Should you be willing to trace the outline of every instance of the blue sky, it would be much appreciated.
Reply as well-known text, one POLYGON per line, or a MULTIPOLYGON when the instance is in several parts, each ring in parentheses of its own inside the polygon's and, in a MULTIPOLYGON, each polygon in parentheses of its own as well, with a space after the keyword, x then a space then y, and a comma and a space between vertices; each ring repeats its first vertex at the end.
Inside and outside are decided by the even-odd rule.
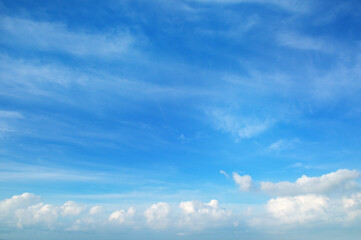
POLYGON ((361 221, 360 159, 361 127, 361 5, 358 1, 240 0, 60 1, 18 1, 0 1, 0 239, 7 239, 90 239, 296 239, 359 239, 361 221))

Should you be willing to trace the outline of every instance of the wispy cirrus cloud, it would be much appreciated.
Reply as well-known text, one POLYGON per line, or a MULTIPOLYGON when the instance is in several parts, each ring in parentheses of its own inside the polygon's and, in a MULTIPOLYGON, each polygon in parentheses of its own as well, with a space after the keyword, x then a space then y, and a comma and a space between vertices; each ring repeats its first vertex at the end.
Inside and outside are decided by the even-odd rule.
POLYGON ((149 82, 136 79, 128 79, 113 73, 92 68, 81 69, 63 64, 52 62, 45 63, 37 60, 22 59, 14 58, 4 54, 0 54, 0 83, 2 87, 0 94, 7 96, 20 98, 25 97, 29 99, 32 96, 42 96, 71 104, 75 104, 73 100, 73 95, 66 92, 71 89, 77 89, 80 95, 86 97, 93 95, 95 90, 109 93, 114 97, 120 96, 128 98, 152 98, 156 96, 158 98, 182 98, 196 96, 213 96, 215 93, 210 90, 197 88, 197 89, 185 86, 173 86, 165 84, 149 82))
POLYGON ((25 164, 7 161, 3 161, 0 165, 0 171, 1 175, 0 178, 0 182, 15 181, 41 181, 45 180, 50 181, 93 181, 101 179, 100 175, 96 176, 92 173, 86 173, 83 171, 80 172, 67 169, 63 169, 51 167, 37 166, 30 164, 25 164))
POLYGON ((118 57, 130 50, 134 39, 125 29, 119 29, 112 33, 93 33, 76 31, 71 31, 63 23, 35 21, 28 19, 9 17, 2 17, 0 20, 0 31, 3 37, 0 41, 5 44, 18 46, 29 47, 43 51, 59 52, 79 56, 118 57))
POLYGON ((286 150, 293 147, 295 143, 299 141, 298 139, 280 139, 270 144, 266 149, 266 151, 271 151, 278 152, 278 153, 282 151, 286 150))
POLYGON ((245 139, 249 139, 257 136, 264 132, 270 128, 271 128, 275 121, 269 120, 261 121, 257 119, 252 119, 245 117, 237 117, 231 114, 229 114, 219 110, 213 110, 210 114, 215 128, 225 132, 230 133, 238 139, 240 140, 245 139))
POLYGON ((0 138, 10 133, 16 132, 16 128, 14 125, 14 123, 23 118, 24 118, 24 116, 21 112, 17 111, 4 110, 0 110, 0 138))
POLYGON ((299 34, 292 32, 282 32, 284 33, 280 33, 277 37, 277 40, 279 44, 284 46, 301 50, 307 50, 320 51, 328 53, 332 53, 334 51, 333 49, 333 45, 331 45, 324 40, 323 39, 299 34))
POLYGON ((220 170, 220 174, 224 175, 227 179, 229 176, 226 171, 222 170, 220 170))
POLYGON ((294 12, 307 12, 311 10, 311 6, 312 6, 310 1, 305 1, 293 0, 289 1, 285 0, 269 0, 271 1, 263 0, 193 0, 195 1, 207 3, 231 4, 242 3, 252 3, 259 4, 272 5, 277 6, 283 9, 294 12))

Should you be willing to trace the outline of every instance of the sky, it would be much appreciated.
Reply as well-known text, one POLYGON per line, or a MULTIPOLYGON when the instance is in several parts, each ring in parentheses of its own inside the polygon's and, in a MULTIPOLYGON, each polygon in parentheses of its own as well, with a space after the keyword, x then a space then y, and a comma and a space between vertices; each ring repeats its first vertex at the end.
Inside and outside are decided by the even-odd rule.
POLYGON ((55 1, 1 0, 0 5, 0 240, 85 239, 185 239, 241 239, 248 240, 359 239, 361 231, 361 3, 357 0, 151 0, 55 1))

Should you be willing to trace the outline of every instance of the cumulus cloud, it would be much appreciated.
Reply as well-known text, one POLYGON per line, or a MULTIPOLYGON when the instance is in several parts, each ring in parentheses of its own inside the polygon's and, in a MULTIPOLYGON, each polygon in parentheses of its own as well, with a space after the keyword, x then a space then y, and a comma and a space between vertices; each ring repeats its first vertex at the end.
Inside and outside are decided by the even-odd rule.
POLYGON ((303 175, 294 182, 285 181, 273 183, 274 182, 260 182, 258 188, 258 184, 254 184, 251 176, 247 175, 242 176, 234 172, 233 175, 233 180, 238 184, 241 191, 250 191, 254 186, 254 189, 258 189, 267 193, 271 195, 278 196, 293 196, 297 195, 318 194, 340 193, 354 190, 358 188, 356 180, 361 174, 356 170, 342 169, 317 177, 310 177, 303 175))
POLYGON ((90 208, 89 213, 90 214, 92 215, 100 213, 103 211, 103 207, 98 205, 96 206, 94 206, 90 208))
POLYGON ((94 231, 94 229, 99 229, 102 224, 102 223, 95 219, 90 217, 83 217, 79 219, 76 219, 74 223, 68 227, 65 228, 65 231, 85 231, 83 232, 90 231, 94 231))
POLYGON ((123 209, 114 212, 108 217, 109 221, 117 222, 120 223, 124 223, 128 220, 134 217, 135 213, 135 208, 133 207, 131 207, 126 211, 123 209))
POLYGON ((332 192, 341 192, 356 188, 357 184, 355 181, 360 175, 358 171, 354 170, 340 169, 335 172, 323 175, 319 177, 309 177, 305 175, 299 178, 294 182, 289 182, 287 181, 275 183, 269 182, 260 182, 260 189, 272 195, 291 195, 314 194, 324 194, 332 192))
POLYGON ((249 215, 248 224, 251 226, 262 229, 287 228, 295 228, 304 226, 313 227, 320 224, 323 225, 338 225, 346 228, 352 226, 359 226, 361 218, 361 193, 356 193, 340 197, 311 194, 305 195, 278 197, 271 198, 265 206, 265 210, 257 214, 249 215))
POLYGON ((80 214, 84 209, 84 206, 75 202, 71 201, 67 201, 61 208, 61 214, 65 216, 76 216, 80 214))
POLYGON ((58 216, 58 212, 57 208, 52 205, 48 204, 38 203, 40 204, 33 205, 28 207, 24 209, 19 209, 15 211, 15 215, 17 220, 17 225, 19 228, 23 228, 24 226, 43 225, 48 228, 52 228, 53 223, 57 220, 58 216))
POLYGON ((235 182, 235 183, 239 185, 239 189, 242 191, 249 191, 251 189, 252 185, 252 180, 251 176, 247 175, 240 176, 240 175, 234 172, 233 173, 233 179, 235 182))
POLYGON ((40 198, 31 193, 22 193, 24 194, 14 196, 8 199, 6 199, 0 202, 0 218, 1 216, 5 216, 10 213, 11 213, 15 210, 21 208, 25 208, 32 205, 36 203, 40 200, 40 198))
POLYGON ((134 207, 118 210, 111 213, 104 213, 102 206, 97 205, 90 207, 82 204, 69 201, 62 205, 56 206, 39 202, 39 198, 33 194, 27 193, 0 201, 0 225, 9 229, 20 228, 30 228, 35 229, 44 228, 53 230, 76 231, 95 231, 107 229, 120 230, 122 226, 132 229, 144 229, 148 227, 156 231, 167 230, 175 231, 181 234, 189 234, 207 229, 224 228, 254 227, 265 230, 278 228, 293 228, 303 226, 313 226, 317 224, 337 224, 343 227, 351 226, 359 226, 361 218, 361 192, 356 192, 339 195, 311 194, 303 194, 292 196, 277 196, 270 199, 264 204, 254 205, 246 211, 241 211, 236 214, 237 209, 229 209, 221 207, 216 199, 206 202, 194 201, 181 201, 177 207, 171 207, 169 203, 161 202, 152 205, 143 212, 137 213, 134 207))
POLYGON ((143 214, 146 219, 148 225, 153 228, 159 229, 164 228, 168 225, 170 210, 170 206, 168 203, 162 202, 158 202, 160 203, 154 204, 149 208, 143 214))
POLYGON ((271 230, 274 226, 281 227, 298 227, 302 225, 319 224, 341 224, 345 226, 357 224, 361 219, 361 193, 358 192, 358 188, 356 180, 359 176, 359 172, 355 170, 339 169, 339 170, 317 177, 309 177, 305 175, 299 178, 294 182, 280 182, 276 183, 268 182, 260 182, 260 190, 264 191, 272 195, 277 196, 270 199, 265 206, 265 211, 260 213, 258 216, 254 215, 249 218, 248 223, 253 226, 262 227, 271 227, 271 230))
POLYGON ((223 225, 227 219, 231 216, 231 212, 219 207, 218 201, 213 199, 208 203, 204 203, 197 201, 187 201, 179 203, 179 208, 180 208, 183 216, 178 224, 182 227, 185 227, 193 229, 198 230, 202 229, 206 227, 223 225))
POLYGON ((310 195, 299 195, 301 196, 287 197, 279 197, 270 199, 267 204, 267 210, 271 215, 282 223, 292 224, 295 223, 308 223, 313 220, 324 218, 328 209, 329 205, 329 200, 326 196, 310 195))
MULTIPOLYGON (((260 182, 259 186, 259 190, 264 191, 274 196, 264 206, 263 211, 260 206, 255 207, 255 211, 247 212, 246 216, 248 225, 266 230, 268 227, 271 232, 274 227, 291 228, 314 224, 340 224, 344 226, 354 225, 361 221, 361 193, 358 193, 359 189, 356 181, 360 174, 357 170, 339 169, 339 170, 317 177, 309 177, 304 175, 294 182, 260 182)), ((236 183, 240 185, 241 190, 249 190, 253 184, 251 179, 248 175, 242 176, 234 173, 233 176, 236 183)), ((258 184, 254 184, 254 189, 258 189, 258 184)))
POLYGON ((345 219, 349 222, 351 222, 357 220, 361 220, 361 193, 355 193, 348 197, 344 197, 342 200, 342 205, 346 211, 347 213, 345 219))
POLYGON ((49 229, 53 229, 59 221, 60 217, 64 218, 69 217, 75 217, 81 214, 86 207, 84 205, 71 201, 69 201, 60 206, 56 206, 40 202, 40 197, 35 195, 31 193, 22 193, 24 194, 13 196, 12 198, 6 199, 0 202, 0 221, 5 225, 11 227, 25 228, 26 227, 44 227, 49 229))
POLYGON ((197 230, 201 230, 212 227, 216 227, 227 224, 233 212, 220 207, 217 200, 212 200, 208 203, 204 203, 197 201, 185 201, 180 203, 178 208, 171 208, 171 204, 164 202, 159 202, 152 205, 143 212, 137 214, 135 208, 121 209, 110 213, 104 212, 103 207, 98 205, 88 207, 83 204, 71 201, 68 201, 63 204, 58 206, 41 202, 39 197, 31 193, 24 193, 24 194, 11 197, 0 202, 0 225, 12 228, 44 228, 53 230, 76 231, 95 231, 106 228, 113 227, 118 228, 116 224, 139 229, 148 227, 157 230, 167 229, 180 230, 184 232, 197 230))

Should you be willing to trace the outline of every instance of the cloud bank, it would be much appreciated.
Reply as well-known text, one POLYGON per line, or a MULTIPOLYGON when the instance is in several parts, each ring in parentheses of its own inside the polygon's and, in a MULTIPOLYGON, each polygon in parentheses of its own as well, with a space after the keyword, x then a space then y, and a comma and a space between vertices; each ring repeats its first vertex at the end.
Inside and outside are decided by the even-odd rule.
POLYGON ((360 174, 356 170, 341 169, 318 177, 309 177, 304 175, 294 182, 261 182, 258 189, 250 176, 233 173, 233 179, 242 191, 249 191, 253 190, 265 192, 274 195, 263 204, 254 205, 245 212, 244 203, 230 207, 221 207, 218 201, 213 199, 208 202, 203 202, 195 200, 187 201, 182 201, 177 205, 173 203, 161 202, 155 203, 144 209, 136 209, 133 205, 127 209, 114 210, 106 209, 100 205, 90 206, 72 201, 68 201, 58 206, 42 202, 40 197, 30 193, 25 193, 11 197, 0 202, 0 223, 8 228, 61 230, 68 231, 96 231, 102 229, 112 229, 112 231, 119 231, 125 228, 132 231, 136 229, 147 229, 157 231, 173 231, 183 234, 203 231, 220 228, 253 228, 267 232, 275 226, 282 228, 298 228, 304 226, 311 227, 315 224, 340 224, 344 227, 357 226, 361 219, 361 194, 356 181, 360 174))

